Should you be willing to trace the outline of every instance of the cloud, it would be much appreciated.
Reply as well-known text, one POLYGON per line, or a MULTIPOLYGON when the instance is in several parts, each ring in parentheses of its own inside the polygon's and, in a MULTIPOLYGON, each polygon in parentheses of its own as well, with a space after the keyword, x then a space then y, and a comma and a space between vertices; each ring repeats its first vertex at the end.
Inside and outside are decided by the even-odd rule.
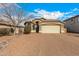
POLYGON ((47 19, 65 19, 73 16, 77 14, 74 13, 79 11, 79 9, 77 8, 72 9, 71 11, 65 12, 56 11, 52 11, 52 12, 41 9, 35 9, 34 12, 35 12, 34 15, 36 16, 43 17, 47 19))
POLYGON ((74 12, 79 11, 79 9, 78 8, 74 8, 74 9, 71 10, 73 11, 64 12, 65 15, 72 14, 74 12))
POLYGON ((52 19, 64 20, 74 16, 79 14, 79 9, 78 8, 74 8, 70 10, 65 12, 64 10, 64 12, 58 11, 49 11, 42 9, 35 9, 34 12, 30 12, 29 15, 31 15, 35 18, 41 18, 42 17, 46 19, 50 19, 54 20, 52 19))
POLYGON ((60 18, 63 20, 70 18, 74 16, 79 15, 79 8, 74 8, 70 11, 66 12, 64 12, 64 16, 60 18))
POLYGON ((63 14, 69 14, 74 13, 72 11, 70 12, 66 12, 63 14))
POLYGON ((73 16, 78 15, 79 9, 79 8, 74 8, 70 11, 66 12, 54 11, 52 11, 52 12, 41 9, 39 9, 33 10, 35 11, 34 15, 35 13, 37 17, 37 15, 43 17, 47 19, 59 19, 63 20, 69 18, 73 16))
POLYGON ((65 14, 59 11, 55 11, 51 12, 41 9, 37 9, 35 10, 34 10, 36 14, 37 15, 47 19, 58 19, 58 18, 63 16, 65 14))
POLYGON ((73 11, 79 11, 79 9, 78 8, 74 8, 73 11))

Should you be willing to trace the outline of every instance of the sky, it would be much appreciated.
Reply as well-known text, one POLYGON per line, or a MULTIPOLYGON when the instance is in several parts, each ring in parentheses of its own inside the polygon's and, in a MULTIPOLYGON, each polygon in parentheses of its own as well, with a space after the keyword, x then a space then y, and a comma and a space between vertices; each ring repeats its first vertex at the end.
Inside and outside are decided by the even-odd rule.
POLYGON ((44 17, 42 18, 51 19, 55 19, 64 20, 71 17, 79 14, 79 3, 19 3, 18 5, 24 10, 27 12, 29 12, 29 16, 31 14, 35 16, 37 18, 44 17))
POLYGON ((2 5, 8 6, 6 7, 12 6, 10 7, 15 6, 16 6, 22 9, 26 12, 28 13, 26 13, 29 17, 31 14, 33 18, 41 18, 50 19, 54 20, 52 19, 57 19, 62 21, 74 16, 79 15, 79 3, 12 3, 14 4, 10 3, 2 3, 4 4, 0 3, 0 8, 1 8, 5 7, 2 5))

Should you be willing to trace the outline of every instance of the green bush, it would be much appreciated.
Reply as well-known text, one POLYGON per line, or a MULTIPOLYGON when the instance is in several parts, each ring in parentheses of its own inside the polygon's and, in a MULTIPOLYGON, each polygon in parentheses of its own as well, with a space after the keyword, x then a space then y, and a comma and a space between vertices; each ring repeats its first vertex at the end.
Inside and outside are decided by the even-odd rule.
POLYGON ((24 34, 29 34, 31 31, 31 23, 26 23, 24 30, 24 34))
POLYGON ((10 35, 11 31, 10 30, 12 29, 8 28, 0 28, 0 35, 10 35))

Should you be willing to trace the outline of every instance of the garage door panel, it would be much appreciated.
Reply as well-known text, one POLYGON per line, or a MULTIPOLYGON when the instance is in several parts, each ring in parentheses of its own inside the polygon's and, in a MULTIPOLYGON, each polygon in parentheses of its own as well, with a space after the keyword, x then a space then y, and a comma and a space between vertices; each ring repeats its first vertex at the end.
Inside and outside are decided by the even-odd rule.
POLYGON ((60 33, 60 26, 41 26, 41 32, 44 33, 60 33))

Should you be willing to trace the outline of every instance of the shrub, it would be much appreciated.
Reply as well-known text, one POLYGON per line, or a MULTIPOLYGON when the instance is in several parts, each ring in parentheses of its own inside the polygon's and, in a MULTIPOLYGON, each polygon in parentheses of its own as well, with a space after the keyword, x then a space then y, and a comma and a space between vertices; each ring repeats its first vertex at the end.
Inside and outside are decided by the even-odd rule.
POLYGON ((10 32, 10 28, 0 28, 0 35, 10 35, 11 31, 10 32))
POLYGON ((31 31, 31 23, 26 23, 24 30, 24 34, 29 34, 31 31))

